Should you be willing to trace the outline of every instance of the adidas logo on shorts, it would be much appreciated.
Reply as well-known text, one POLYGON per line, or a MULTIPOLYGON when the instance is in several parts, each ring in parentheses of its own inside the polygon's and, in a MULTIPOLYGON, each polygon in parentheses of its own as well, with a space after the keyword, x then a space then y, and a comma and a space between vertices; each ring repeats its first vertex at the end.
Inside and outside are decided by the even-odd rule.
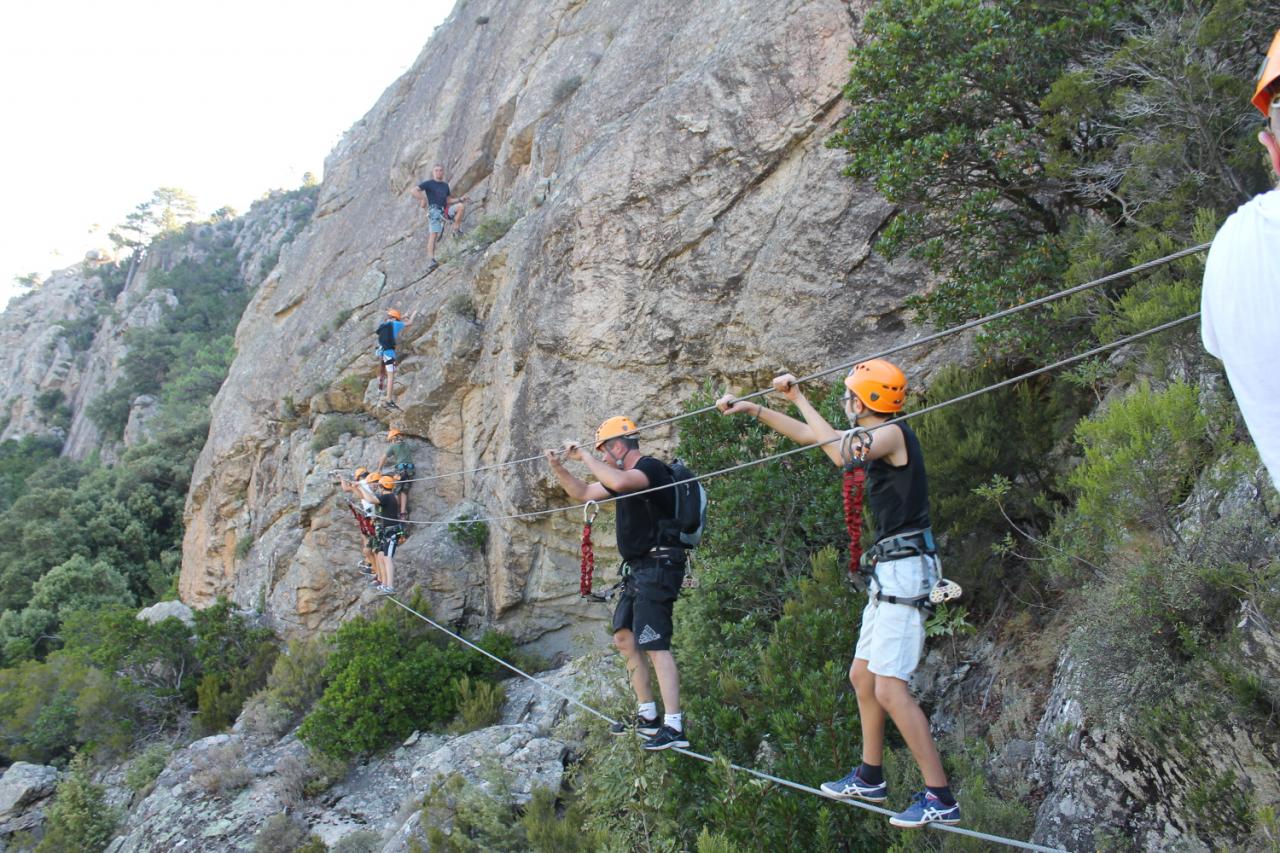
POLYGON ((655 641, 661 639, 661 635, 653 629, 650 625, 646 624, 636 641, 641 644, 650 643, 655 641))

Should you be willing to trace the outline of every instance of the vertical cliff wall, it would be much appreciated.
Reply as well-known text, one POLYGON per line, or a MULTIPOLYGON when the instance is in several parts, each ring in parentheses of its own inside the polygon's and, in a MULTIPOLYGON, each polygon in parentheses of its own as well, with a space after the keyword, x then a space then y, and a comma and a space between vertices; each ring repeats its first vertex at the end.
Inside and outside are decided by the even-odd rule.
MULTIPOLYGON (((412 67, 344 138, 328 160, 315 220, 288 248, 246 312, 237 333, 238 356, 213 408, 213 424, 189 497, 180 594, 197 606, 225 593, 245 603, 264 602, 282 624, 303 632, 327 627, 372 600, 354 581, 355 533, 348 511, 334 501, 326 469, 374 463, 385 446, 372 433, 393 423, 412 436, 421 477, 526 456, 569 437, 587 436, 602 417, 623 411, 641 420, 670 415, 704 382, 758 388, 779 366, 803 370, 900 340, 903 298, 923 286, 916 272, 870 255, 870 244, 892 211, 874 192, 841 176, 842 154, 823 145, 842 113, 840 95, 861 6, 833 0, 640 0, 494 0, 459 4, 412 67), (446 240, 443 267, 426 276, 426 217, 408 194, 438 161, 457 194, 470 194, 472 238, 446 240), (413 314, 400 378, 402 414, 374 408, 373 328, 391 306, 413 314), (333 447, 313 449, 313 430, 343 411, 360 426, 333 447)), ((420 528, 401 554, 402 585, 423 584, 447 617, 502 621, 522 639, 550 638, 561 644, 604 612, 576 599, 576 519, 559 517, 495 527, 483 556, 468 553, 440 528, 420 528)), ((413 519, 442 518, 468 499, 491 515, 538 509, 563 500, 542 465, 529 465, 417 485, 413 519)), ((648 434, 648 447, 669 447, 672 434, 648 434)))

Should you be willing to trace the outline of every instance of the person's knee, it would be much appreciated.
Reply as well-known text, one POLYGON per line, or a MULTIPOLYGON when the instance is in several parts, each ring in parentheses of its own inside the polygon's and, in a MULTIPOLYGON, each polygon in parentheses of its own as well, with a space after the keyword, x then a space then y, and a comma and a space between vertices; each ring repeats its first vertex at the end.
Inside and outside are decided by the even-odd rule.
POLYGON ((900 679, 885 676, 875 677, 874 688, 874 696, 878 703, 887 710, 891 711, 913 704, 914 700, 905 682, 900 679))
POLYGON ((631 657, 636 651, 634 636, 628 631, 619 631, 614 633, 613 638, 613 642, 616 649, 625 656, 631 657))
POLYGON ((850 683, 861 698, 875 698, 875 676, 864 666, 855 665, 850 667, 849 676, 850 683))

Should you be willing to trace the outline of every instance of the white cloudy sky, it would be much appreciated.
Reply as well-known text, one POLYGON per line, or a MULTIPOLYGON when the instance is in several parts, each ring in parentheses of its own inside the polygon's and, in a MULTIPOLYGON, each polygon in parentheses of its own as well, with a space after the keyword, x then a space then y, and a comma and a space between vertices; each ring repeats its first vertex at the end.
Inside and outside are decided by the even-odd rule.
POLYGON ((227 204, 243 211, 267 189, 296 187, 307 170, 320 176, 324 157, 340 137, 412 63, 454 0, 365 0, 359 3, 330 0, 223 0, 213 4, 166 0, 47 0, 0 3, 0 170, 0 305, 8 301, 15 276, 72 265, 90 248, 110 245, 105 233, 158 186, 177 186, 195 195, 205 213, 227 204))

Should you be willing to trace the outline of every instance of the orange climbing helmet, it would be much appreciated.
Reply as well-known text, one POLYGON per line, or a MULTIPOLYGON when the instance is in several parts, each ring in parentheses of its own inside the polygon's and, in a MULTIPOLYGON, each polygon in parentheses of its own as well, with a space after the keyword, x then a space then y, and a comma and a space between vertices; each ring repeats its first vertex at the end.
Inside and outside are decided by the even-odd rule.
POLYGON ((895 365, 883 359, 873 359, 855 365, 844 381, 845 387, 871 410, 880 413, 891 413, 901 411, 905 403, 907 381, 904 373, 895 365))
POLYGON ((1280 30, 1278 30, 1271 44, 1259 73, 1252 103, 1265 117, 1269 117, 1274 97, 1280 97, 1280 86, 1273 91, 1273 87, 1280 79, 1280 30))
POLYGON ((395 309, 388 309, 386 313, 391 319, 398 321, 402 320, 402 313, 395 309))
POLYGON ((363 467, 357 467, 353 473, 353 480, 359 480, 363 477, 368 474, 368 470, 363 467))
POLYGON ((382 476, 379 481, 382 488, 390 490, 394 488, 396 484, 395 478, 391 476, 382 476))
POLYGON ((613 438, 625 436, 636 431, 637 427, 633 420, 625 416, 615 416, 607 419, 601 424, 596 433, 596 442, 595 447, 598 452, 605 442, 613 438))
POLYGON ((395 428, 391 428, 387 434, 387 440, 390 441, 402 435, 401 431, 395 428))
POLYGON ((369 484, 374 484, 378 483, 382 475, 379 471, 370 471, 365 478, 365 482, 369 484))

